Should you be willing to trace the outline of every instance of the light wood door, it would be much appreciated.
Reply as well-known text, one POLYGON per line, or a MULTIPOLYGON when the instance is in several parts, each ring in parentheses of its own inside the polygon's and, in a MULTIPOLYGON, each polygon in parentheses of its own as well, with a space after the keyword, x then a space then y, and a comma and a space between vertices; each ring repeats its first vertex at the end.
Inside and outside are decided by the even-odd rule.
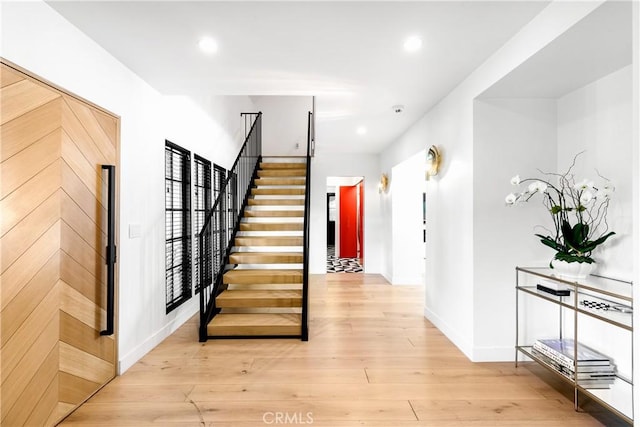
POLYGON ((9 426, 28 425, 54 425, 116 375, 116 336, 100 336, 106 324, 106 178, 100 169, 103 164, 118 164, 119 119, 63 91, 48 85, 3 63, 0 72, 0 310, 0 424, 9 426))

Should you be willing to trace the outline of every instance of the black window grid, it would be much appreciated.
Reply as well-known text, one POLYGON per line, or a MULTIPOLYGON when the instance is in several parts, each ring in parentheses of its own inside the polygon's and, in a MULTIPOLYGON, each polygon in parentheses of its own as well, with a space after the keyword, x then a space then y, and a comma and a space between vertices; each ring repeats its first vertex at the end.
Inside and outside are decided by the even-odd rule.
MULTIPOLYGON (((202 229, 205 220, 212 206, 211 191, 212 193, 212 165, 210 161, 194 153, 194 237, 196 244, 194 250, 195 294, 199 293, 201 288, 201 282, 202 282, 200 262, 201 258, 199 253, 198 236, 202 229)), ((210 236, 205 235, 205 249, 210 243, 210 236)), ((205 280, 211 280, 209 274, 205 274, 205 280)), ((205 272, 209 273, 210 269, 206 267, 205 261, 205 272)))
POLYGON ((170 312, 191 298, 191 257, 192 253, 191 244, 191 206, 190 183, 190 152, 166 140, 165 145, 165 225, 166 245, 165 249, 166 307, 166 313, 170 312))

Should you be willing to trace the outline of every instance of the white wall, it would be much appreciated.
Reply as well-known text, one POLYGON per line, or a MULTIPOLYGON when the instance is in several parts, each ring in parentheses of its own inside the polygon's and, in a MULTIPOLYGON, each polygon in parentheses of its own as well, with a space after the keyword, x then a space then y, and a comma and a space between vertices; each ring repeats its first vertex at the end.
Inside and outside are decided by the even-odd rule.
POLYGON ((422 232, 423 228, 422 200, 425 183, 425 149, 401 163, 393 167, 390 182, 390 190, 392 233, 392 244, 391 248, 392 272, 391 283, 395 285, 424 285, 425 261, 425 245, 422 232))
POLYGON ((533 234, 545 232, 538 227, 552 225, 552 221, 538 196, 525 205, 505 207, 505 195, 525 189, 510 185, 510 178, 517 174, 523 177, 542 177, 537 169, 554 173, 556 169, 556 101, 552 99, 478 99, 474 104, 473 138, 474 142, 474 177, 473 181, 474 203, 474 247, 474 358, 480 360, 512 360, 515 337, 514 321, 515 317, 514 292, 515 266, 546 266, 554 254, 552 250, 542 245, 533 234))
POLYGON ((377 190, 377 185, 379 181, 379 170, 378 156, 371 154, 343 154, 336 156, 329 154, 317 154, 312 158, 311 169, 311 207, 310 218, 311 222, 310 249, 310 274, 326 274, 326 268, 327 245, 326 238, 326 200, 327 178, 333 176, 362 176, 364 180, 364 266, 365 273, 380 273, 381 269, 382 223, 380 209, 380 199, 377 190))
POLYGON ((257 111, 261 111, 263 115, 262 127, 263 141, 263 156, 306 156, 308 116, 308 112, 312 110, 312 96, 252 96, 251 99, 257 111))
MULTIPOLYGON (((632 140, 632 162, 633 202, 633 242, 634 266, 633 281, 635 284, 633 292, 634 301, 640 301, 640 280, 640 263, 636 261, 640 259, 640 3, 633 1, 632 8, 633 38, 633 47, 632 51, 633 59, 632 70, 633 76, 632 93, 633 97, 632 114, 633 119, 632 140)), ((636 367, 640 366, 640 339, 635 338, 634 341, 634 358, 633 362, 636 367)), ((640 310, 635 310, 633 324, 635 332, 640 330, 640 310)), ((636 398, 634 402, 634 414, 640 414, 640 399, 636 398)), ((634 387, 634 395, 638 397, 638 385, 634 387)))
POLYGON ((585 151, 578 159, 575 170, 576 180, 588 178, 598 184, 598 173, 611 180, 616 189, 613 195, 608 214, 609 229, 617 233, 593 253, 598 266, 595 273, 630 280, 633 274, 632 195, 632 102, 632 65, 622 69, 562 97, 558 101, 558 171, 566 170, 577 153, 585 151))
POLYGON ((119 272, 119 297, 118 340, 120 372, 124 371, 194 314, 197 310, 197 298, 193 299, 165 316, 164 231, 164 140, 168 139, 225 166, 230 166, 239 145, 240 112, 254 109, 249 98, 212 98, 212 109, 225 113, 222 123, 211 119, 185 99, 164 97, 64 19, 43 2, 37 2, 2 3, 2 42, 0 55, 42 77, 121 116, 120 165, 119 254, 117 267, 119 272), (143 232, 140 238, 128 239, 129 224, 139 224, 143 232), (236 124, 226 120, 229 110, 238 118, 236 124))
MULTIPOLYGON (((474 323, 476 310, 474 264, 474 194, 473 189, 475 173, 473 131, 473 102, 476 97, 596 8, 602 2, 553 2, 471 74, 444 99, 380 154, 381 170, 387 170, 433 143, 443 150, 443 165, 440 174, 427 183, 427 204, 429 208, 429 219, 427 223, 427 255, 425 301, 425 315, 457 345, 473 361, 487 356, 485 349, 494 345, 482 342, 482 351, 476 352, 474 323)), ((511 243, 514 247, 527 245, 527 241, 515 239, 511 243)), ((498 269, 502 263, 497 256, 490 260, 498 269)), ((497 343, 501 342, 501 332, 493 331, 497 343)), ((497 311, 510 309, 496 306, 497 311)))

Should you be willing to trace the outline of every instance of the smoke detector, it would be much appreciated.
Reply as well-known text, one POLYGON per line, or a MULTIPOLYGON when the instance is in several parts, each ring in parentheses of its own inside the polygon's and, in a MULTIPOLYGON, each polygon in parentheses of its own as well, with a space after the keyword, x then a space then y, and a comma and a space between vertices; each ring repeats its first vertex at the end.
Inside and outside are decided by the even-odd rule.
POLYGON ((392 111, 393 109, 394 113, 399 114, 403 112, 405 107, 402 105, 399 104, 397 105, 392 106, 392 111))

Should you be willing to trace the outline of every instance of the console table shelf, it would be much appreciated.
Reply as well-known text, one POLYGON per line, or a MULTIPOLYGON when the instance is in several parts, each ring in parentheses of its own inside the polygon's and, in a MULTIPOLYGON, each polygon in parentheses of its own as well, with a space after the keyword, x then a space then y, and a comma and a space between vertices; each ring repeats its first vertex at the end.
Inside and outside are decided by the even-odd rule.
POLYGON ((633 348, 633 335, 632 312, 633 308, 632 283, 600 276, 592 276, 576 281, 557 276, 551 268, 516 267, 516 330, 515 363, 517 368, 519 359, 535 361, 574 387, 574 406, 578 411, 580 393, 597 401, 627 422, 633 425, 633 374, 632 370, 633 348), (588 374, 582 373, 590 370, 585 367, 590 363, 578 357, 578 349, 583 349, 585 338, 597 353, 609 356, 612 351, 616 351, 615 359, 608 357, 610 365, 614 365, 615 376, 603 382, 595 380, 588 374), (538 339, 566 339, 567 335, 572 341, 571 350, 573 357, 564 356, 566 367, 540 353, 532 347, 538 339), (609 339, 617 339, 620 345, 597 347, 592 344, 601 341, 605 336, 609 339), (538 289, 539 285, 553 289, 561 289, 566 295, 556 295, 551 291, 538 289), (588 322, 598 322, 587 328, 579 326, 588 322))

